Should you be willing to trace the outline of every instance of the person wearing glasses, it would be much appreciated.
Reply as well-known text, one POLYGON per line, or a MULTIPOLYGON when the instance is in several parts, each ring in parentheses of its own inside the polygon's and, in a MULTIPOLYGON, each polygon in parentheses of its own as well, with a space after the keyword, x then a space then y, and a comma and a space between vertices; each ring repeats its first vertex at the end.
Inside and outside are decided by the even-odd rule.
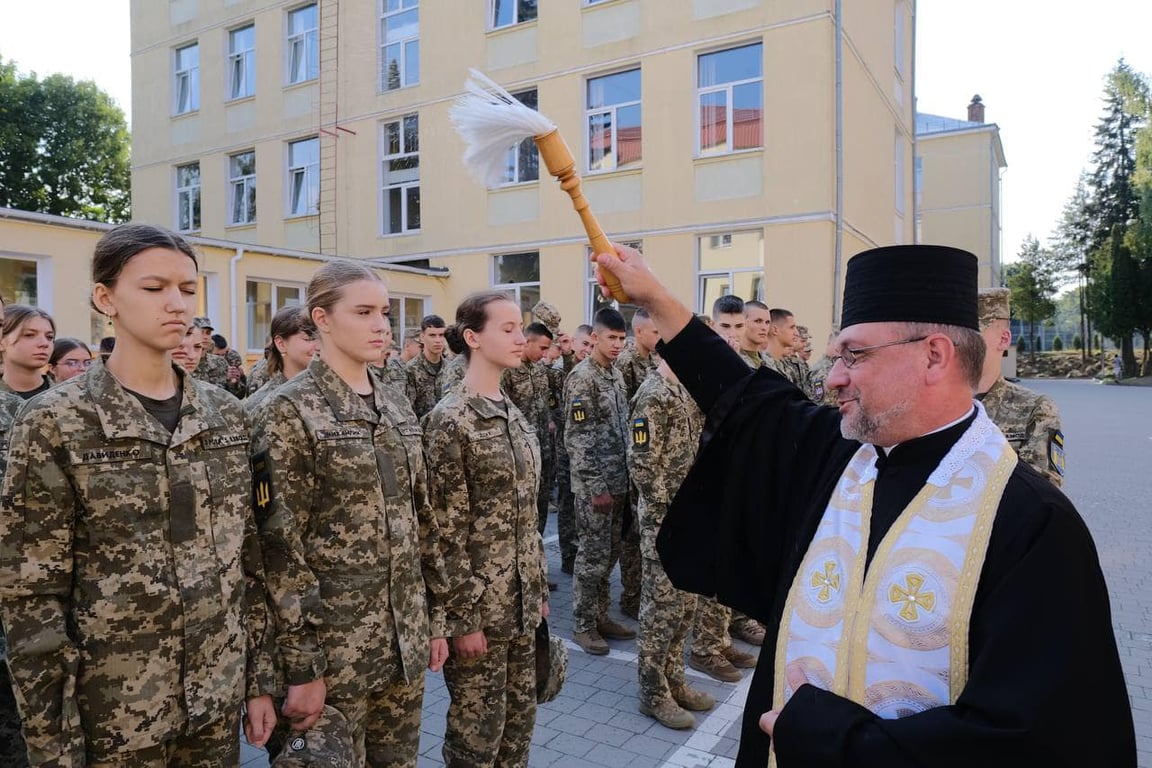
POLYGON ((92 353, 88 346, 78 339, 67 337, 61 337, 54 340, 53 350, 49 359, 49 372, 54 381, 58 384, 84 373, 92 363, 92 353))
POLYGON ((816 405, 778 374, 762 368, 752 373, 729 346, 701 323, 656 278, 637 251, 622 247, 597 257, 599 268, 614 273, 634 303, 646 307, 665 341, 658 350, 705 413, 708 426, 697 458, 665 518, 656 541, 661 561, 675 587, 712 596, 764 622, 770 630, 748 695, 736 765, 780 768, 1051 765, 1136 766, 1136 748, 1132 714, 1112 627, 1108 594, 1094 543, 1073 504, 1018 456, 974 397, 986 351, 977 316, 978 259, 968 252, 941 246, 912 245, 871 249, 847 261, 840 330, 827 385, 838 389, 838 410, 816 405))

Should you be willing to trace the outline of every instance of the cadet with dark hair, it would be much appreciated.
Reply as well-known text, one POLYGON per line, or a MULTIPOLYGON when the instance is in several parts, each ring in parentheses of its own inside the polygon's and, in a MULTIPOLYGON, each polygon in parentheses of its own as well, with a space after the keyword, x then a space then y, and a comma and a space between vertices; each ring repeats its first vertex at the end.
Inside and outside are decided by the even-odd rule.
POLYGON ((49 372, 55 383, 61 383, 84 373, 90 366, 93 360, 91 351, 87 345, 78 339, 69 337, 58 337, 54 340, 52 353, 49 359, 49 372))
POLYGON ((463 354, 464 350, 463 342, 458 336, 448 333, 446 328, 445 337, 446 346, 453 356, 445 364, 441 373, 441 391, 446 395, 454 389, 463 379, 467 368, 468 358, 463 354))
MULTIPOLYGON (((542 323, 531 323, 524 332, 523 358, 518 366, 504 369, 501 376, 501 387, 536 431, 541 455, 549 453, 551 444, 549 403, 551 386, 547 373, 541 362, 546 349, 551 346, 553 335, 542 323)), ((547 522, 549 489, 541 486, 537 497, 538 529, 542 534, 547 522)), ((542 463, 540 470, 541 479, 551 473, 551 460, 546 465, 542 463)))
POLYGON ((247 696, 246 732, 252 744, 263 744, 276 718, 271 700, 264 695, 268 630, 261 556, 252 515, 247 424, 236 399, 174 368, 169 353, 186 335, 197 284, 196 256, 184 238, 156 227, 131 223, 111 229, 97 243, 92 263, 93 305, 114 323, 119 340, 106 365, 96 362, 84 375, 29 402, 14 425, 0 518, 0 598, 9 632, 11 668, 22 713, 30 761, 33 765, 192 766, 238 765, 241 706, 247 696))
POLYGON ((574 625, 573 640, 587 653, 605 656, 610 651, 604 639, 632 639, 635 632, 609 618, 609 576, 620 556, 621 539, 628 510, 629 483, 626 459, 629 411, 623 380, 613 363, 624 347, 627 323, 616 309, 604 308, 597 312, 593 325, 593 352, 570 373, 565 384, 564 399, 566 409, 565 442, 570 458, 579 542, 575 563, 573 599, 574 625))
POLYGON ((211 334, 212 347, 207 352, 223 358, 227 366, 227 390, 238 398, 244 398, 247 393, 247 382, 243 367, 243 360, 237 351, 229 347, 227 339, 220 334, 211 334))
POLYGON ((431 314, 422 318, 420 334, 421 354, 407 363, 407 395, 418 419, 428 413, 443 396, 441 377, 443 365, 445 322, 439 315, 431 314))
POLYGON ((743 335, 746 323, 744 302, 740 297, 733 295, 724 295, 713 301, 712 312, 713 329, 734 348, 738 346, 743 335))
POLYGON ((199 363, 193 374, 198 379, 215 385, 227 391, 229 387, 228 365, 225 361, 212 353, 214 346, 212 338, 214 327, 210 318, 206 316, 198 316, 193 318, 193 326, 199 330, 202 355, 199 363))
POLYGON ((441 541, 447 575, 446 628, 452 647, 443 673, 451 700, 442 750, 447 768, 522 768, 527 765, 536 712, 536 628, 548 612, 548 591, 544 580, 542 543, 536 528, 536 503, 540 461, 536 430, 501 388, 501 373, 521 365, 525 342, 520 309, 501 292, 485 292, 468 296, 456 309, 456 324, 446 331, 449 342, 463 343, 462 356, 469 360, 464 379, 425 419, 425 448, 429 462, 432 505, 442 525, 441 541))
POLYGON ((347 743, 353 765, 390 768, 416 765, 425 667, 439 671, 447 655, 443 618, 444 576, 437 521, 429 505, 420 427, 405 397, 370 373, 367 365, 380 357, 390 302, 384 283, 371 268, 349 261, 330 261, 314 273, 307 290, 308 310, 319 339, 319 352, 305 371, 281 386, 254 415, 254 494, 271 596, 276 613, 279 668, 286 685, 282 710, 292 731, 291 738, 278 728, 271 751, 290 756, 295 765, 307 764, 310 729, 321 719, 325 744, 347 743))
POLYGON ((317 350, 316 331, 305 307, 297 305, 281 308, 273 318, 270 328, 272 340, 267 359, 267 382, 245 400, 244 405, 248 413, 253 413, 282 385, 307 369, 317 350))

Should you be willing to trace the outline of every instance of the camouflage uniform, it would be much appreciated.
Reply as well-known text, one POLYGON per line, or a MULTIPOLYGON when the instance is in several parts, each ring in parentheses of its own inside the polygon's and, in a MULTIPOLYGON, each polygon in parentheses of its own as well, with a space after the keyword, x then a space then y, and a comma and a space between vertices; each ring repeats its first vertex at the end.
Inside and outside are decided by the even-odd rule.
POLYGON ((555 430, 554 438, 555 450, 555 479, 557 507, 557 526, 562 572, 573 573, 578 540, 575 516, 575 503, 572 488, 570 459, 565 443, 565 428, 564 385, 568 371, 560 360, 547 369, 550 384, 549 403, 555 430))
POLYGON ((177 370, 183 384, 183 410, 174 435, 167 432, 97 361, 85 374, 42 396, 20 413, 13 430, 0 522, 0 593, 9 634, 11 660, 31 763, 35 765, 163 765, 178 758, 181 765, 210 766, 239 763, 238 720, 242 699, 262 694, 270 683, 262 562, 251 505, 247 423, 236 399, 177 370))
POLYGON ((405 398, 372 375, 375 409, 371 408, 317 356, 305 372, 280 387, 254 416, 254 494, 270 593, 276 613, 279 662, 287 685, 298 685, 323 677, 327 686, 327 702, 348 720, 356 765, 407 766, 416 764, 425 667, 429 658, 429 638, 443 636, 444 575, 437 522, 429 506, 420 427, 405 398))
POLYGON ((811 372, 807 364, 795 354, 783 359, 780 363, 787 378, 811 400, 817 402, 811 376, 811 372))
POLYGON ((484 630, 488 651, 480 658, 464 659, 451 652, 443 673, 451 697, 443 748, 447 768, 482 768, 490 766, 526 766, 536 711, 535 630, 541 619, 541 604, 548 595, 542 564, 542 545, 536 527, 536 504, 540 465, 536 430, 509 399, 498 405, 466 387, 459 387, 438 404, 425 420, 425 449, 429 464, 432 505, 442 526, 440 539, 447 573, 446 634, 453 639, 484 630))
POLYGON ((770 356, 758 351, 741 348, 739 352, 742 359, 751 369, 755 370, 763 366, 767 365, 774 370, 779 370, 777 366, 773 365, 769 365, 770 356))
POLYGON ((267 371, 267 358, 264 357, 254 363, 247 375, 247 394, 250 395, 260 389, 267 380, 269 375, 267 371))
POLYGON ((227 367, 236 367, 241 373, 240 377, 234 382, 226 379, 226 384, 225 389, 239 399, 245 398, 247 394, 247 380, 244 372, 244 362, 240 355, 236 350, 229 348, 224 353, 223 358, 227 367))
POLYGON ((691 654, 703 657, 709 657, 724 653, 725 649, 732 645, 728 629, 733 621, 733 610, 717 602, 715 598, 700 596, 697 601, 696 611, 693 621, 693 638, 690 648, 691 654))
POLYGON ((833 364, 827 356, 821 358, 810 369, 810 375, 812 383, 812 398, 815 403, 827 405, 835 405, 837 401, 836 390, 827 386, 826 382, 833 364))
POLYGON ((198 379, 215 385, 228 391, 227 363, 219 356, 207 351, 202 354, 200 361, 191 375, 198 379))
MULTIPOLYGON (((622 612, 629 616, 638 617, 641 600, 642 568, 642 558, 640 548, 638 496, 635 486, 630 485, 630 521, 622 541, 620 563, 622 590, 620 602, 622 612)), ((656 368, 657 361, 653 352, 646 357, 641 356, 633 340, 622 352, 616 360, 614 367, 621 372, 629 404, 633 403, 637 392, 649 374, 656 368)))
MULTIPOLYGON (((6 639, 2 624, 0 624, 0 764, 9 768, 22 768, 28 765, 25 745, 22 734, 19 715, 8 668, 6 639)), ((0 393, 0 479, 3 476, 7 462, 9 438, 15 415, 24 402, 19 396, 9 393, 0 393)))
POLYGON ((620 554, 621 538, 627 513, 628 478, 626 460, 629 411, 622 377, 614 367, 603 367, 590 355, 573 369, 565 382, 564 399, 566 409, 565 442, 570 457, 572 484, 575 497, 579 544, 575 562, 573 601, 574 632, 596 631, 597 623, 607 617, 609 602, 609 576, 620 554), (593 509, 592 497, 610 493, 615 503, 607 517, 593 509))
POLYGON ((441 383, 441 374, 445 366, 443 357, 437 365, 432 363, 421 353, 407 363, 406 368, 407 378, 406 393, 417 419, 422 419, 439 401, 443 395, 443 389, 441 383))
POLYGON ((640 700, 649 707, 671 698, 671 691, 685 685, 684 658, 685 639, 692 622, 696 601, 694 596, 674 588, 663 570, 656 549, 656 536, 667 509, 694 460, 703 424, 704 416, 683 386, 653 371, 643 383, 635 399, 631 422, 631 442, 628 454, 629 471, 640 494, 639 506, 643 576, 639 626, 638 655, 640 700))
POLYGON ((520 367, 505 369, 501 379, 501 388, 505 394, 516 406, 536 431, 541 459, 539 485, 536 502, 538 531, 542 534, 547 524, 548 506, 550 485, 546 485, 546 479, 553 475, 554 468, 551 460, 550 399, 550 381, 544 364, 522 361, 520 367))
POLYGON ((463 354, 459 354, 447 361, 443 368, 441 376, 441 389, 445 396, 450 392, 462 381, 467 370, 467 359, 463 354))
POLYGON ((1064 438, 1056 404, 1048 397, 999 377, 986 393, 976 396, 982 402, 990 419, 999 427, 1022 461, 1030 465, 1057 486, 1061 486, 1065 469, 1064 438))
POLYGON ((283 372, 279 370, 269 376, 265 384, 258 390, 243 401, 244 407, 249 414, 254 414, 259 407, 267 402, 270 396, 276 392, 278 388, 287 382, 287 378, 283 372))

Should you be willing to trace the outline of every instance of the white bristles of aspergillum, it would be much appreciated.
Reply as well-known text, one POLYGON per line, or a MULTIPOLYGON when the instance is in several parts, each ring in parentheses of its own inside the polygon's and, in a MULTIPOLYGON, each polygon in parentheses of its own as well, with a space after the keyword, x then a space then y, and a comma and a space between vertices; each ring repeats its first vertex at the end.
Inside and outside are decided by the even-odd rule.
POLYGON ((491 187, 505 183, 508 151, 524 140, 549 133, 557 127, 548 118, 518 101, 502 87, 475 69, 471 69, 463 95, 457 98, 450 111, 450 120, 466 145, 463 161, 470 173, 483 183, 491 187))

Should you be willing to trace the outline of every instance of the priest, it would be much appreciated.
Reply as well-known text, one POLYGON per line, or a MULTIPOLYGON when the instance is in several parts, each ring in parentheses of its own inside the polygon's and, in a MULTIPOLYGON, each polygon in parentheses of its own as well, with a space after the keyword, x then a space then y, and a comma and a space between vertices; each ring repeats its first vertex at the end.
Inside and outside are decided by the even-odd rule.
POLYGON ((782 768, 1072 766, 1131 768, 1137 765, 1133 721, 1112 627, 1108 595, 1093 540, 1078 513, 1058 489, 1020 461, 973 395, 985 356, 977 315, 977 258, 948 247, 913 245, 867 250, 848 261, 837 353, 826 384, 839 391, 839 409, 815 405, 783 377, 765 368, 753 372, 657 280, 637 251, 623 247, 596 257, 600 272, 613 272, 633 301, 647 308, 663 339, 659 351, 708 416, 700 451, 659 532, 658 551, 674 585, 718 600, 763 622, 769 630, 746 703, 737 766, 762 768, 770 761, 782 768))

